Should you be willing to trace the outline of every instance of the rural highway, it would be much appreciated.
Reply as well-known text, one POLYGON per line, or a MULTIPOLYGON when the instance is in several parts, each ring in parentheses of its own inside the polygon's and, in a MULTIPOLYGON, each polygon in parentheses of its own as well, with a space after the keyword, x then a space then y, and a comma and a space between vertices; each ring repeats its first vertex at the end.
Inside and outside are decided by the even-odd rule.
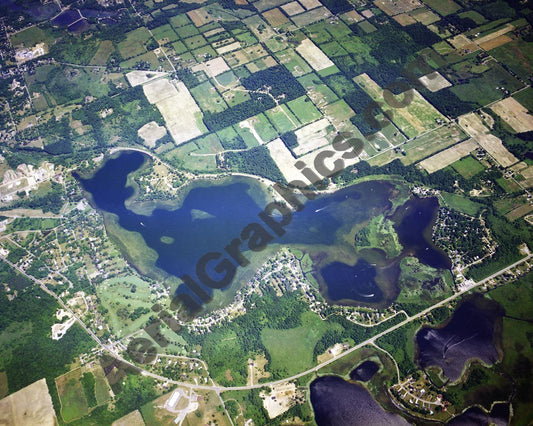
POLYGON ((197 390, 201 390, 214 391, 218 393, 231 390, 248 390, 278 385, 289 381, 294 380, 314 372, 367 345, 375 345, 375 341, 384 336, 426 315, 435 309, 445 305, 458 298, 465 293, 484 284, 494 278, 501 275, 532 258, 533 254, 528 254, 526 257, 500 270, 486 278, 463 289, 449 297, 427 308, 415 315, 408 317, 400 323, 396 324, 372 337, 358 344, 336 356, 305 371, 284 379, 252 385, 229 387, 213 385, 201 385, 177 381, 165 377, 148 371, 141 368, 120 356, 114 349, 103 343, 89 327, 78 317, 73 312, 55 293, 48 289, 42 281, 33 277, 11 262, 1 255, 0 259, 26 277, 39 285, 43 291, 55 298, 62 307, 64 309, 71 313, 74 318, 100 347, 121 362, 139 371, 143 375, 151 377, 158 380, 197 390))

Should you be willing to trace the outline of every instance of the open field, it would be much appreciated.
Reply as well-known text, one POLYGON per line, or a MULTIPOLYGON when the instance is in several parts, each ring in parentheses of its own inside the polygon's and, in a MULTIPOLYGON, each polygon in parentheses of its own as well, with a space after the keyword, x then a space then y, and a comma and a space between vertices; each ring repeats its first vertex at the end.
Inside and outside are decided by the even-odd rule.
POLYGON ((99 44, 98 49, 95 54, 92 58, 89 64, 92 65, 105 65, 107 60, 111 54, 115 50, 114 46, 112 42, 108 40, 104 40, 99 44))
POLYGON ((323 70, 329 67, 334 66, 334 64, 324 52, 323 52, 309 39, 304 39, 296 49, 296 50, 309 64, 315 71, 323 70))
POLYGON ((278 8, 274 8, 263 13, 262 15, 272 27, 279 27, 289 22, 289 20, 278 8))
POLYGON ((440 17, 426 8, 425 7, 413 11, 408 14, 413 17, 416 21, 421 23, 426 26, 431 24, 440 20, 440 17))
POLYGON ((441 195, 447 205, 451 208, 468 215, 472 216, 476 216, 483 207, 483 205, 470 200, 466 197, 452 193, 442 191, 441 195))
POLYGON ((161 45, 177 41, 179 38, 177 34, 169 24, 165 24, 156 28, 151 31, 156 41, 161 45))
POLYGON ((0 400, 0 425, 27 426, 55 426, 57 421, 51 397, 48 390, 47 384, 45 379, 41 379, 12 394, 5 398, 0 400))
POLYGON ((317 149, 325 145, 329 144, 329 140, 327 138, 328 133, 327 129, 330 124, 327 119, 324 118, 314 122, 296 131, 295 134, 298 141, 298 146, 292 149, 297 156, 300 156, 317 149))
POLYGON ((110 426, 145 426, 145 424, 142 416, 139 410, 135 410, 112 423, 112 425, 110 426))
POLYGON ((469 139, 434 155, 420 162, 420 166, 426 170, 430 174, 440 170, 466 156, 479 146, 477 144, 473 139, 469 139))
POLYGON ((167 134, 167 130, 164 126, 160 126, 154 121, 152 121, 139 128, 137 132, 139 136, 144 142, 146 146, 150 148, 154 148, 157 140, 163 137, 167 134))
MULTIPOLYGON (((248 63, 256 60, 260 58, 268 55, 267 51, 260 45, 255 45, 240 50, 225 54, 224 58, 227 63, 229 67, 234 68, 248 63)), ((217 49, 218 53, 221 54, 220 49, 217 49)), ((225 46, 226 49, 228 46, 225 46)))
POLYGON ((423 0, 426 4, 442 16, 446 16, 456 12, 462 8, 452 0, 423 0))
POLYGON ((301 27, 306 26, 310 24, 327 18, 331 16, 331 12, 327 8, 323 7, 319 7, 300 14, 292 16, 291 19, 295 25, 301 27))
MULTIPOLYGON (((391 120, 408 138, 413 138, 426 131, 438 127, 437 119, 443 122, 447 119, 422 97, 418 91, 412 89, 398 97, 394 96, 395 102, 401 102, 401 100, 408 92, 413 97, 411 102, 406 107, 393 108, 391 107, 385 108, 393 113, 391 120)), ((383 90, 366 74, 362 74, 354 78, 354 81, 377 102, 385 102, 383 95, 383 90)))
POLYGON ((512 96, 515 99, 526 108, 531 112, 533 113, 533 88, 529 87, 512 96))
POLYGON ((527 109, 512 97, 508 97, 492 105, 490 108, 497 114, 514 130, 518 133, 532 131, 533 129, 533 115, 529 114, 527 109))
POLYGON ((282 134, 295 129, 295 128, 299 127, 299 121, 294 115, 287 107, 285 104, 283 104, 266 111, 265 114, 279 134, 282 134))
POLYGON ((387 0, 377 0, 373 3, 389 16, 393 16, 402 13, 409 12, 415 9, 422 7, 424 5, 418 0, 401 0, 392 2, 387 0))
POLYGON ((302 96, 298 98, 288 102, 287 105, 289 108, 300 122, 300 123, 304 125, 320 118, 322 115, 320 112, 310 100, 307 96, 302 96))
POLYGON ((516 163, 518 160, 514 155, 507 150, 500 139, 489 133, 489 129, 484 125, 480 117, 474 113, 470 113, 459 117, 458 121, 462 128, 473 138, 478 142, 480 146, 486 150, 501 166, 508 167, 516 163))
POLYGON ((190 11, 186 13, 193 22, 195 26, 200 27, 214 21, 214 20, 213 16, 209 13, 208 13, 204 7, 202 7, 190 11))
POLYGON ((220 112, 227 109, 227 105, 216 89, 209 81, 206 81, 191 89, 190 93, 194 98, 198 104, 202 111, 210 112, 215 113, 220 112))
POLYGON ((504 63, 518 75, 523 79, 527 79, 533 72, 533 47, 531 43, 521 40, 513 40, 505 45, 491 50, 490 54, 503 63, 504 63))
POLYGON ((309 312, 305 312, 302 316, 302 326, 290 329, 282 330, 277 330, 268 328, 264 328, 261 333, 261 338, 271 357, 272 362, 271 369, 278 371, 283 371, 287 376, 307 369, 311 367, 313 363, 313 351, 314 347, 327 328, 327 324, 321 320, 316 314, 309 312))
POLYGON ((78 368, 56 378, 55 380, 58 393, 61 404, 61 415, 63 419, 67 423, 82 417, 89 413, 89 407, 87 399, 80 379, 83 373, 82 369, 78 368))
POLYGON ((207 131, 202 121, 202 112, 191 95, 183 82, 178 82, 174 84, 165 79, 160 79, 143 85, 144 92, 149 102, 156 105, 164 119, 167 127, 176 144, 182 143, 201 135, 207 131))
POLYGON ((295 77, 299 77, 303 75, 307 74, 312 71, 310 67, 307 63, 297 52, 292 49, 287 49, 276 53, 275 55, 279 62, 285 66, 295 77))
POLYGON ((468 156, 457 161, 451 165, 453 169, 457 171, 460 174, 466 179, 468 179, 474 176, 484 170, 486 168, 477 160, 473 156, 468 156))
POLYGON ((266 145, 272 158, 276 164, 287 181, 288 182, 295 180, 301 180, 303 177, 301 173, 294 165, 296 161, 292 154, 281 139, 277 138, 266 145))
POLYGON ((168 73, 164 72, 142 71, 131 71, 125 75, 128 81, 132 87, 143 84, 155 79, 168 75, 168 73))
POLYGON ((420 76, 419 80, 426 88, 432 92, 436 92, 447 87, 451 87, 451 83, 446 80, 439 72, 436 71, 432 73, 421 77, 420 76))
POLYGON ((126 34, 126 39, 118 44, 118 48, 121 55, 124 59, 127 59, 141 54, 146 52, 146 49, 144 45, 151 37, 148 31, 145 27, 141 27, 132 31, 131 31, 126 34))
POLYGON ((218 75, 230 70, 229 66, 226 63, 222 57, 218 57, 203 63, 193 66, 192 69, 193 72, 204 71, 208 77, 212 78, 218 76, 218 75))
POLYGON ((405 150, 405 155, 397 154, 392 149, 368 161, 372 165, 384 165, 396 158, 400 158, 403 164, 408 165, 423 159, 438 151, 446 148, 466 138, 466 135, 455 125, 445 125, 412 140, 402 146, 405 150))

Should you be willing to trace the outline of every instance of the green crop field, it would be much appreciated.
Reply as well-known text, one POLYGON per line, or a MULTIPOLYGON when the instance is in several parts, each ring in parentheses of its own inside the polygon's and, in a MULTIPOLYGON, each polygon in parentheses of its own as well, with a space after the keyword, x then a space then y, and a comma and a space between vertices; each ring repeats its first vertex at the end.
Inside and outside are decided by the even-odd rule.
POLYGON ((190 50, 198 48, 203 46, 207 44, 207 40, 200 34, 187 38, 183 40, 185 44, 190 50))
POLYGON ((183 27, 188 25, 192 25, 192 23, 186 14, 180 14, 170 18, 169 20, 171 24, 174 28, 183 27))
POLYGON ((64 421, 68 423, 85 415, 90 411, 83 387, 80 381, 82 370, 83 369, 79 368, 69 372, 62 376, 56 378, 56 385, 61 404, 61 415, 64 421))
POLYGON ((214 113, 219 112, 225 110, 227 106, 224 100, 220 95, 215 88, 209 81, 206 81, 191 89, 190 91, 192 95, 202 110, 214 113))
POLYGON ((199 32, 197 28, 192 24, 181 27, 179 27, 175 29, 177 33, 181 39, 185 39, 194 36, 199 35, 199 32))
POLYGON ((303 96, 287 103, 287 105, 294 114, 302 124, 306 124, 316 120, 322 116, 322 115, 307 96, 303 96))
POLYGON ((295 129, 299 127, 299 123, 296 117, 288 109, 286 105, 281 105, 269 110, 265 113, 269 120, 277 131, 282 134, 295 129))
POLYGON ((126 34, 126 39, 118 44, 118 48, 120 53, 123 58, 127 59, 139 55, 147 51, 146 50, 145 43, 151 38, 150 34, 145 27, 141 27, 132 31, 131 31, 126 34))
POLYGON ((177 41, 173 43, 172 42, 172 47, 177 55, 187 52, 188 49, 182 41, 177 41))
POLYGON ((160 44, 164 44, 178 40, 178 36, 169 24, 165 24, 152 30, 153 36, 160 44))
POLYGON ((451 0, 424 0, 422 1, 442 16, 446 16, 455 13, 462 8, 458 4, 451 0))
POLYGON ((90 65, 105 65, 107 60, 111 54, 116 50, 113 44, 110 40, 103 40, 99 45, 97 51, 90 61, 90 65))
POLYGON ((466 179, 468 179, 474 176, 484 170, 486 168, 477 160, 473 156, 468 156, 464 158, 457 161, 451 165, 454 169, 466 179))

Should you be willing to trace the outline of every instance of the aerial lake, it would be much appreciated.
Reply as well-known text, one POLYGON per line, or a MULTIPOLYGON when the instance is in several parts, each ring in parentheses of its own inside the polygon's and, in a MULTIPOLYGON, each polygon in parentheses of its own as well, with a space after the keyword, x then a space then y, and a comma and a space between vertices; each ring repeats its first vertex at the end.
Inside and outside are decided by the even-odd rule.
POLYGON ((477 359, 489 365, 497 361, 499 357, 495 342, 497 340, 496 323, 501 316, 498 304, 482 297, 476 297, 461 304, 449 322, 442 328, 423 327, 416 335, 416 343, 418 347, 418 363, 423 368, 431 366, 436 366, 442 369, 443 374, 453 382, 459 379, 468 361, 472 359, 477 359))
MULTIPOLYGON (((135 207, 135 189, 128 176, 149 161, 143 153, 129 150, 107 160, 89 179, 77 176, 95 207, 111 215, 118 228, 141 236, 147 252, 154 253, 154 267, 170 276, 180 277, 186 274, 195 276, 195 266, 199 258, 210 251, 224 253, 224 247, 241 234, 242 228, 251 223, 261 223, 258 215, 273 198, 265 186, 255 179, 236 176, 215 180, 198 179, 183 188, 172 205, 155 203, 148 212, 135 207)), ((384 299, 381 288, 377 285, 375 277, 389 276, 388 285, 394 286, 399 272, 398 259, 392 262, 374 262, 372 258, 356 257, 353 241, 346 240, 353 227, 383 213, 390 214, 393 200, 398 191, 392 183, 384 181, 366 181, 307 201, 303 210, 294 213, 291 223, 285 227, 286 233, 281 238, 275 235, 270 245, 291 245, 313 251, 321 259, 314 273, 321 285, 321 292, 331 301, 378 303, 384 299)), ((426 233, 438 206, 434 199, 413 199, 400 213, 397 230, 405 252, 420 256, 420 260, 439 267, 449 267, 449 260, 428 241, 426 233)), ((265 253, 253 253, 243 244, 242 251, 246 257, 264 260, 265 253)), ((207 269, 209 275, 216 276, 214 261, 207 269)), ((122 249, 130 251, 130 243, 123 241, 122 249)), ((106 226, 113 221, 107 219, 106 226)))
POLYGON ((373 398, 367 389, 361 385, 349 382, 337 376, 323 376, 313 381, 310 386, 310 398, 315 414, 315 420, 318 426, 375 425, 408 425, 409 423, 399 416, 384 410, 373 398))

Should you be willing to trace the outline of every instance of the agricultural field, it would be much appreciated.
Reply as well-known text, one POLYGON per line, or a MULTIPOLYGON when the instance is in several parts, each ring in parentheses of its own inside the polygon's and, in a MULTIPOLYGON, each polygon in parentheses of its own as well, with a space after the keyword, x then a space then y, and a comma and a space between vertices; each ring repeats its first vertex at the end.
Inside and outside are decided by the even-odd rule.
POLYGON ((118 44, 118 49, 120 53, 123 58, 128 59, 142 54, 146 52, 145 44, 151 39, 151 37, 148 31, 145 27, 141 27, 126 34, 126 39, 118 44))
POLYGON ((474 150, 479 147, 473 139, 469 139, 434 155, 420 162, 420 166, 426 170, 430 174, 442 169, 469 155, 474 150))
POLYGON ((442 16, 446 16, 454 13, 460 10, 462 6, 460 6, 452 0, 423 0, 423 2, 442 16))
POLYGON ((494 104, 490 107, 495 113, 517 133, 533 131, 533 116, 528 111, 528 110, 512 97, 508 97, 494 104))
POLYGON ((466 179, 468 179, 483 171, 485 168, 481 163, 472 156, 467 156, 453 163, 451 167, 460 174, 466 179))
MULTIPOLYGON (((404 94, 399 96, 413 96, 412 101, 406 106, 404 106, 406 102, 402 104, 401 98, 394 97, 394 102, 400 102, 401 107, 397 108, 388 107, 392 115, 391 120, 402 132, 408 138, 412 138, 437 127, 442 123, 447 121, 445 117, 422 97, 415 89, 411 89, 408 93, 408 95, 404 94)), ((363 74, 354 78, 354 81, 377 102, 385 102, 383 91, 367 74, 363 74)))
POLYGON ((51 397, 45 379, 41 379, 6 397, 0 400, 0 424, 7 425, 44 425, 49 426, 56 425, 57 421, 51 397))

